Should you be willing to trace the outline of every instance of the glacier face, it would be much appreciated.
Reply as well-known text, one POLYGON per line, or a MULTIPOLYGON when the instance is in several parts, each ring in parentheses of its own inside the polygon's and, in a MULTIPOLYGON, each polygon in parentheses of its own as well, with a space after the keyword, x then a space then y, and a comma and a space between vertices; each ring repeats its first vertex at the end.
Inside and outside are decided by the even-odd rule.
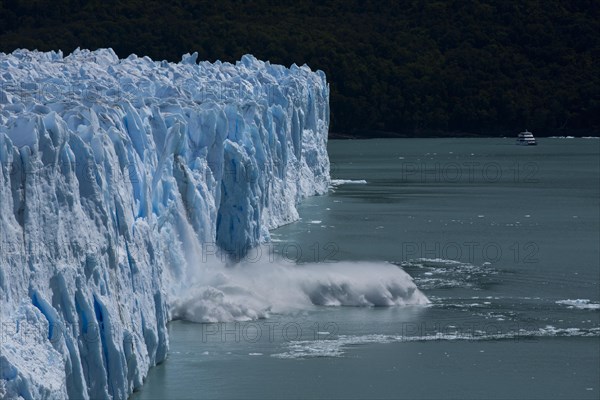
POLYGON ((64 58, 62 53, 18 50, 10 54, 0 53, 0 397, 34 399, 69 398, 95 399, 124 398, 141 385, 150 367, 166 358, 168 347, 166 324, 171 317, 170 302, 178 282, 184 282, 198 263, 196 249, 217 248, 236 255, 269 238, 269 229, 297 219, 296 203, 303 197, 326 192, 329 184, 329 164, 326 149, 329 115, 329 90, 323 73, 294 65, 290 69, 244 56, 237 64, 197 62, 197 54, 184 56, 180 63, 155 62, 147 57, 119 59, 111 49, 93 51, 79 50, 64 58))

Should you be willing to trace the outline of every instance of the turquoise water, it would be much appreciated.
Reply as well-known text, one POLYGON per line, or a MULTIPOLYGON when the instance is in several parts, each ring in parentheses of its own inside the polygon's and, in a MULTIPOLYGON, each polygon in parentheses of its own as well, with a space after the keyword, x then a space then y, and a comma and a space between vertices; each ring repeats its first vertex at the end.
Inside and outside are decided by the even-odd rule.
POLYGON ((195 398, 598 398, 600 391, 600 141, 591 139, 540 139, 538 147, 519 147, 510 139, 395 139, 360 141, 332 141, 329 145, 333 179, 367 181, 334 185, 328 195, 308 199, 299 206, 301 221, 274 230, 272 247, 290 264, 316 262, 324 269, 341 260, 392 262, 407 271, 430 300, 431 305, 384 308, 318 307, 271 315, 269 319, 250 322, 218 324, 196 324, 178 321, 170 324, 171 352, 166 362, 151 370, 147 382, 134 399, 195 398))

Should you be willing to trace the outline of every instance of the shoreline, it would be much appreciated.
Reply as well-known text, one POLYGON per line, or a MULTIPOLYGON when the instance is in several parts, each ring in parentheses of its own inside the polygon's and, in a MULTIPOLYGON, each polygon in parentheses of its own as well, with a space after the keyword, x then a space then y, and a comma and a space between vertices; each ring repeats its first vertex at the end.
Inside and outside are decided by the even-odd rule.
MULTIPOLYGON (((350 133, 338 132, 329 132, 328 140, 347 140, 380 139, 416 139, 435 138, 439 139, 464 138, 516 138, 518 132, 505 132, 501 134, 479 134, 464 132, 429 132, 418 135, 411 133, 374 131, 372 132, 350 133)), ((580 131, 573 131, 568 134, 547 133, 535 134, 535 138, 600 138, 600 132, 580 131)))

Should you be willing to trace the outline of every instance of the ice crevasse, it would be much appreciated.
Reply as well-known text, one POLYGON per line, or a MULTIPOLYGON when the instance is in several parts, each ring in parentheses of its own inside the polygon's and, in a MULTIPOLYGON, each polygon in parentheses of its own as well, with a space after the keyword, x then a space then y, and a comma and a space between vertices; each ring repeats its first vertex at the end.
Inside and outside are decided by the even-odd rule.
POLYGON ((95 51, 77 50, 64 58, 63 53, 20 50, 0 57, 0 398, 49 399, 123 399, 142 385, 149 368, 167 357, 168 343, 166 325, 170 317, 170 292, 174 282, 185 280, 199 253, 191 254, 187 249, 214 246, 228 252, 242 252, 268 238, 269 229, 297 219, 296 203, 304 197, 325 192, 329 185, 329 162, 326 150, 329 116, 329 92, 324 73, 293 65, 288 68, 244 56, 237 64, 197 62, 197 54, 185 55, 180 63, 161 62, 133 55, 120 60, 110 48, 95 51))

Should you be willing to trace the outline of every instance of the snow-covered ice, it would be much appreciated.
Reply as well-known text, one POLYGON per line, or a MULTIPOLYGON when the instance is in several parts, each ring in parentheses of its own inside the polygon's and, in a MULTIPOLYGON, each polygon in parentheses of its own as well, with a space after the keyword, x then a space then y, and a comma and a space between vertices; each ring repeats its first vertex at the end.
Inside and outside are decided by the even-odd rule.
MULTIPOLYGON (((0 56, 0 320, 1 324, 0 391, 7 398, 41 399, 62 398, 123 399, 142 384, 149 368, 165 359, 168 348, 166 324, 171 317, 172 301, 207 251, 242 252, 269 238, 269 229, 298 219, 296 205, 303 197, 327 192, 330 182, 326 147, 329 117, 329 92, 324 73, 293 65, 289 68, 260 61, 248 55, 235 64, 196 62, 197 54, 185 55, 180 63, 161 62, 133 55, 120 60, 111 49, 93 51, 79 50, 64 58, 62 53, 20 50, 0 56)), ((203 293, 212 299, 223 295, 216 289, 203 293)))

